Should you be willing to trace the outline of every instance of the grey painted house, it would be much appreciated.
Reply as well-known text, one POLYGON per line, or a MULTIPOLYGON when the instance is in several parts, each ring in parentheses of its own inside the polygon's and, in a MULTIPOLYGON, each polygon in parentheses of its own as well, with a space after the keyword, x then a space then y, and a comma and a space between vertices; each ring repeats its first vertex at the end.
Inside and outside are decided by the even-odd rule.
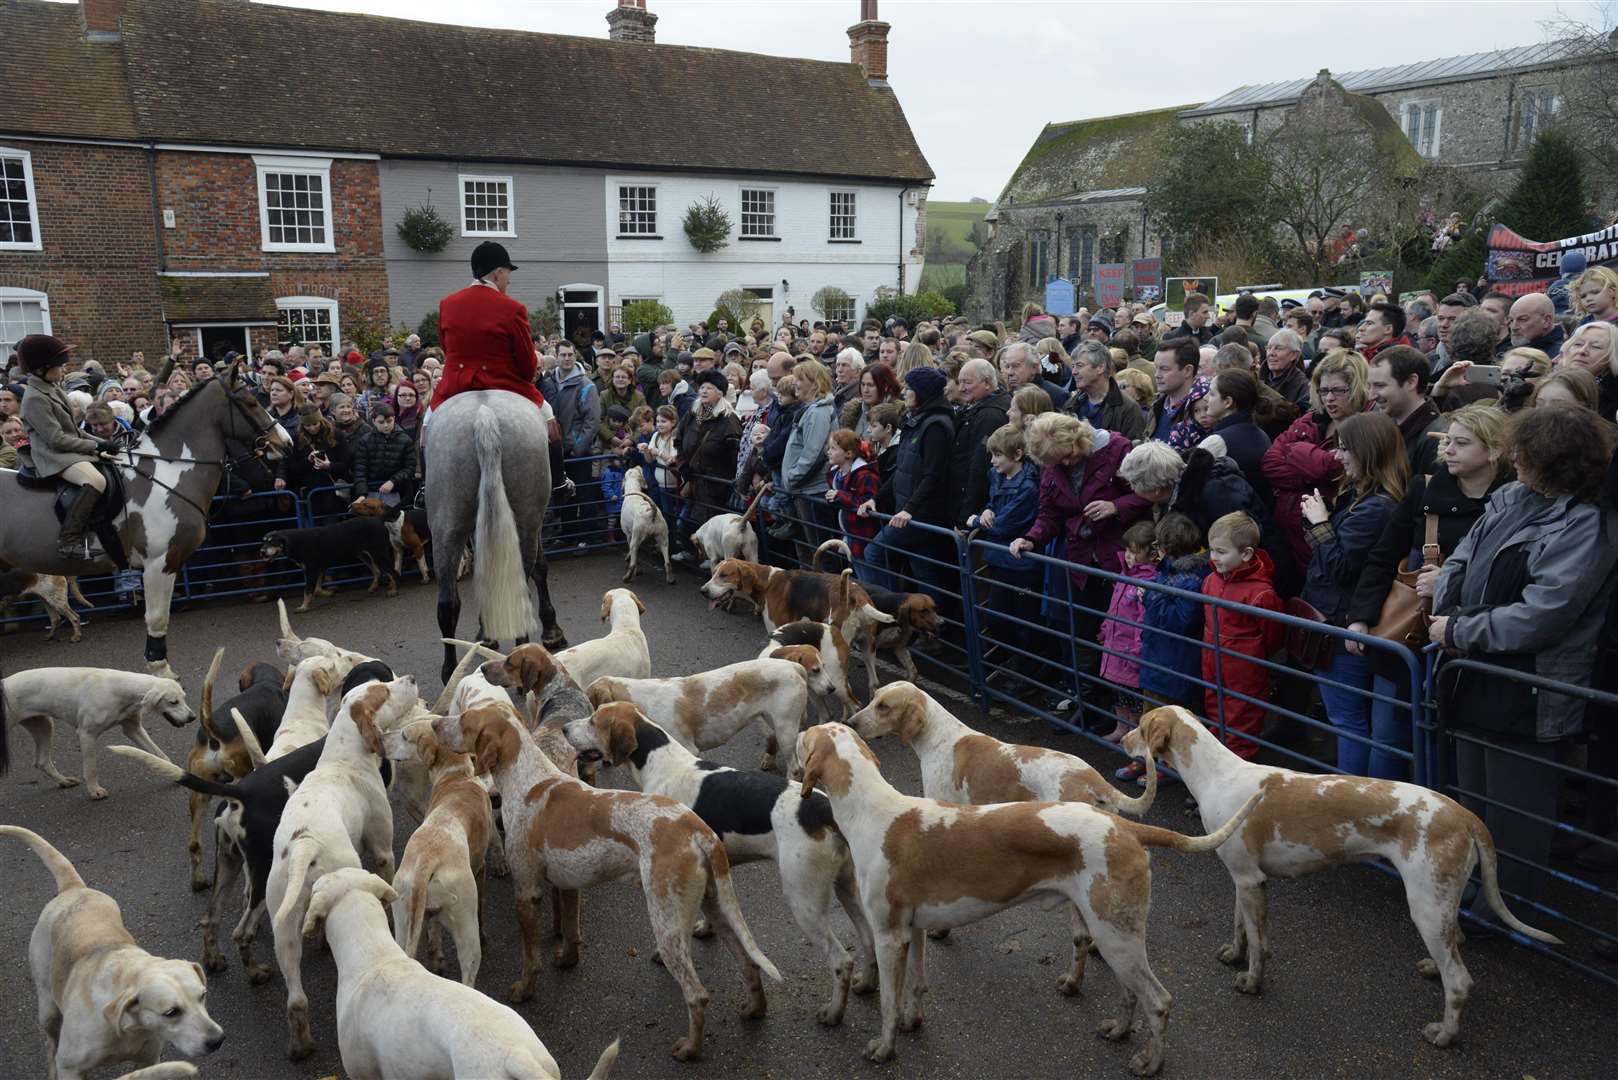
POLYGON ((603 170, 578 168, 384 159, 379 163, 379 188, 392 324, 417 325, 425 314, 436 311, 439 299, 470 282, 469 259, 473 248, 487 238, 503 243, 520 269, 511 281, 511 294, 534 311, 543 307, 547 297, 566 287, 587 284, 603 289, 608 284, 607 243, 603 170), (424 254, 408 247, 398 234, 397 225, 404 212, 428 203, 456 228, 454 237, 440 253, 424 254))

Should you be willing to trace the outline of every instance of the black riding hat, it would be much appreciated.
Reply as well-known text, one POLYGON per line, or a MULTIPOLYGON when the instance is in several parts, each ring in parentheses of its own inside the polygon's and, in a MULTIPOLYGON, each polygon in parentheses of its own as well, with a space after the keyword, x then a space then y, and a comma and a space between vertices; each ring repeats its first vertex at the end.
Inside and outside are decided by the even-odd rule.
POLYGON ((25 371, 31 374, 42 374, 50 368, 64 363, 71 352, 71 347, 54 336, 41 334, 31 334, 21 339, 14 346, 18 361, 25 371))

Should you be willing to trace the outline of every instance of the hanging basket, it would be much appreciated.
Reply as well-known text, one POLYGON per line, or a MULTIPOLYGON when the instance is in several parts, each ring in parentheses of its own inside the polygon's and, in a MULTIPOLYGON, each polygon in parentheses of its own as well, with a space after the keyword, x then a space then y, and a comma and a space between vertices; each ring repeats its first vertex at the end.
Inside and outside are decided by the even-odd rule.
POLYGON ((406 211, 397 225, 397 233, 410 248, 421 253, 430 254, 442 251, 454 235, 454 227, 447 221, 428 203, 406 211))

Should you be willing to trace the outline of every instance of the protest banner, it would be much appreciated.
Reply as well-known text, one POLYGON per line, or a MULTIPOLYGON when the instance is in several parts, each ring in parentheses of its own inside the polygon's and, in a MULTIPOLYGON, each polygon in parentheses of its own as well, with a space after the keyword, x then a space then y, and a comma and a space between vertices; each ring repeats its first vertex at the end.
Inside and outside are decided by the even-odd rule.
POLYGON ((1122 302, 1126 285, 1127 265, 1123 263, 1105 263, 1096 265, 1095 274, 1095 285, 1097 301, 1101 306, 1115 307, 1122 302))
POLYGON ((1488 233, 1485 273, 1493 288, 1512 296, 1545 290, 1561 276, 1561 261, 1565 255, 1577 251, 1583 254, 1588 266, 1604 265, 1618 269, 1618 225, 1613 225, 1597 232, 1550 241, 1530 241, 1502 224, 1495 224, 1488 233))
POLYGON ((1148 303, 1155 303, 1163 299, 1162 258, 1140 258, 1131 261, 1131 276, 1133 299, 1148 303))
POLYGON ((1178 327, 1184 319, 1185 296, 1190 293, 1199 293, 1211 301, 1217 295, 1218 281, 1216 277, 1200 276, 1202 277, 1170 277, 1165 280, 1166 292, 1164 323, 1168 328, 1178 327))

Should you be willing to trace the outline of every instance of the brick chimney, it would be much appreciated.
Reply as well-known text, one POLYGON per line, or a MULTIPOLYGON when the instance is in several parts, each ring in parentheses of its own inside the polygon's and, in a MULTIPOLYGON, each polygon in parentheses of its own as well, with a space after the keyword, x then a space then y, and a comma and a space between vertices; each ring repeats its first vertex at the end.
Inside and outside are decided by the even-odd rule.
POLYGON ((617 0, 617 6, 606 15, 610 40, 646 44, 655 44, 655 25, 659 16, 647 11, 645 0, 617 0))
POLYGON ((869 82, 885 82, 888 74, 888 35, 891 25, 878 19, 877 0, 861 0, 860 21, 848 29, 852 62, 860 66, 869 82))
POLYGON ((79 0, 79 9, 87 40, 94 42, 108 42, 120 40, 119 8, 119 0, 79 0))

